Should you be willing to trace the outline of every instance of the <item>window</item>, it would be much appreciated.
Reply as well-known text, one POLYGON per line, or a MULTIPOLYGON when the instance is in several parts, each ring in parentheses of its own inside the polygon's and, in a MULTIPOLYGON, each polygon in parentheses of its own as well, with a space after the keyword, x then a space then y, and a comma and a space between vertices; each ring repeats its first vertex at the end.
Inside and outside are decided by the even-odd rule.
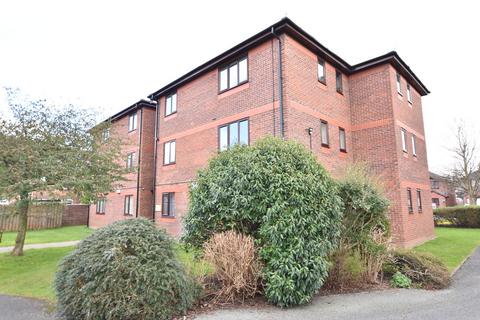
POLYGON ((127 215, 133 215, 134 213, 134 206, 133 195, 126 195, 124 201, 124 214, 127 215))
POLYGON ((137 113, 135 112, 131 114, 130 113, 128 120, 128 130, 129 132, 137 129, 137 113))
POLYGON ((342 77, 342 73, 338 70, 336 70, 336 88, 337 92, 342 93, 343 93, 343 88, 342 77))
POLYGON ((346 152, 346 136, 345 129, 341 128, 339 128, 339 141, 340 151, 345 152, 346 152))
POLYGON ((439 189, 439 181, 433 180, 431 180, 431 188, 434 189, 439 189))
POLYGON ((176 162, 176 141, 174 140, 172 141, 166 142, 164 145, 164 165, 173 164, 176 162))
POLYGON ((432 206, 435 210, 435 208, 439 208, 440 206, 440 202, 439 198, 432 198, 432 206))
POLYGON ((166 192, 168 193, 162 193, 162 216, 167 216, 172 217, 174 216, 175 204, 175 193, 171 192, 166 192))
POLYGON ((407 149, 407 134, 405 129, 403 128, 401 128, 402 147, 402 149, 404 152, 408 152, 407 149))
POLYGON ((230 89, 247 82, 248 80, 248 58, 244 57, 239 59, 220 69, 219 74, 219 91, 222 92, 226 90, 230 89))
POLYGON ((326 75, 325 62, 323 59, 319 58, 318 59, 318 64, 317 68, 318 72, 318 80, 324 84, 326 84, 326 75))
POLYGON ((409 188, 407 188, 407 199, 408 211, 409 213, 413 213, 413 211, 412 196, 411 189, 409 188))
POLYGON ((411 138, 412 148, 412 153, 415 157, 417 155, 416 150, 416 136, 412 134, 411 138))
POLYGON ((110 130, 111 129, 107 128, 103 130, 102 134, 102 138, 103 142, 107 142, 110 136, 110 130))
POLYGON ((132 152, 127 154, 126 166, 127 170, 132 171, 135 166, 135 152, 132 152))
POLYGON ((324 147, 329 147, 329 141, 328 126, 328 122, 323 120, 321 120, 320 127, 321 141, 321 145, 324 147))
POLYGON ((245 120, 238 121, 236 122, 230 123, 219 128, 219 147, 220 151, 222 151, 232 147, 235 145, 240 144, 249 145, 249 124, 247 119, 245 120))
POLYGON ((396 82, 397 92, 401 95, 402 95, 401 90, 401 77, 399 73, 397 73, 396 76, 396 82))
POLYGON ((417 200, 417 204, 418 212, 421 213, 422 211, 422 207, 421 190, 419 189, 416 190, 417 200))
POLYGON ((105 198, 100 198, 97 200, 96 207, 96 213, 99 214, 104 214, 105 212, 105 202, 106 202, 105 198))
POLYGON ((410 104, 412 104, 412 101, 411 88, 409 84, 407 84, 407 99, 410 104))
POLYGON ((165 116, 171 115, 172 114, 176 112, 177 106, 177 94, 175 93, 167 97, 165 103, 165 116))

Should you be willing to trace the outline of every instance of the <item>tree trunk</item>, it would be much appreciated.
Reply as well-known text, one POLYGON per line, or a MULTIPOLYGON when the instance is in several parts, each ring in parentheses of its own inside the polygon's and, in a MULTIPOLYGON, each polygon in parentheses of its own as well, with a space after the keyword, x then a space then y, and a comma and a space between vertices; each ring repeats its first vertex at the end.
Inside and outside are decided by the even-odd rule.
POLYGON ((17 204, 17 212, 19 216, 19 225, 17 234, 14 248, 11 253, 11 255, 16 256, 23 256, 23 249, 27 230, 28 216, 28 211, 29 203, 28 194, 22 194, 20 199, 17 204))

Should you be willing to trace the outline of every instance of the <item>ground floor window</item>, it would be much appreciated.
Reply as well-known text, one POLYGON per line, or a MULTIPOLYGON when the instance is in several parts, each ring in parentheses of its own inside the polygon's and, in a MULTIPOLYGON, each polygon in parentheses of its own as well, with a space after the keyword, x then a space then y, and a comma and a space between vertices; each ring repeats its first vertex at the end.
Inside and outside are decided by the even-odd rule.
POLYGON ((412 195, 411 189, 409 188, 407 188, 407 199, 408 211, 409 213, 413 213, 412 195))
POLYGON ((104 198, 100 198, 97 200, 96 207, 96 213, 99 214, 104 214, 105 212, 105 207, 106 199, 104 198))
POLYGON ((162 194, 162 216, 164 216, 173 217, 175 213, 175 193, 171 192, 167 192, 162 194))
POLYGON ((440 206, 440 202, 439 198, 432 198, 432 202, 433 208, 439 208, 440 206))
POLYGON ((421 213, 422 211, 422 207, 421 190, 419 189, 416 190, 417 196, 417 202, 418 212, 421 213))
POLYGON ((133 215, 134 213, 134 206, 133 195, 126 195, 124 201, 124 214, 127 215, 133 215))

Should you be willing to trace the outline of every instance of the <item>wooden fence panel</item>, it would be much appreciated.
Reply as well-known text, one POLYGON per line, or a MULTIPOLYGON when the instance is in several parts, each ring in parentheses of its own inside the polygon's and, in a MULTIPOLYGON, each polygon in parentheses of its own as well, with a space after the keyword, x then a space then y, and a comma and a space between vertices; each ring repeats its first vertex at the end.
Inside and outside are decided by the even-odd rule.
MULTIPOLYGON (((43 203, 39 204, 32 204, 29 206, 27 227, 30 230, 36 230, 62 227, 62 219, 65 208, 65 204, 53 203, 48 203, 46 204, 43 203)), ((0 231, 17 231, 19 224, 19 217, 16 213, 14 204, 7 206, 0 206, 0 231)))

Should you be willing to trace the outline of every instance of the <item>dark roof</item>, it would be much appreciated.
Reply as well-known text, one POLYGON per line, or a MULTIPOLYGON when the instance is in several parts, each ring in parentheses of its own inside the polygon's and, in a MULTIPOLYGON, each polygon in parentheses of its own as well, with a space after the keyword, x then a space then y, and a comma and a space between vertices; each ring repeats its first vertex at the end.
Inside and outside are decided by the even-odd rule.
POLYGON ((362 62, 352 66, 337 55, 321 44, 314 38, 288 18, 284 18, 279 21, 223 53, 208 61, 149 95, 149 99, 156 100, 161 96, 170 92, 185 83, 192 80, 206 72, 218 67, 220 65, 247 51, 251 48, 265 41, 274 37, 272 30, 277 34, 286 33, 301 43, 309 49, 323 58, 346 74, 352 74, 382 64, 389 63, 396 68, 399 73, 408 80, 408 81, 422 96, 426 95, 430 92, 404 61, 400 57, 395 51, 390 52, 381 56, 362 62))
POLYGON ((430 179, 438 181, 443 181, 448 180, 448 178, 444 176, 431 172, 429 172, 430 179))
POLYGON ((142 99, 128 107, 124 109, 105 120, 105 122, 112 121, 112 122, 126 115, 135 110, 139 109, 143 107, 150 108, 155 108, 156 106, 156 102, 144 99, 142 99))

